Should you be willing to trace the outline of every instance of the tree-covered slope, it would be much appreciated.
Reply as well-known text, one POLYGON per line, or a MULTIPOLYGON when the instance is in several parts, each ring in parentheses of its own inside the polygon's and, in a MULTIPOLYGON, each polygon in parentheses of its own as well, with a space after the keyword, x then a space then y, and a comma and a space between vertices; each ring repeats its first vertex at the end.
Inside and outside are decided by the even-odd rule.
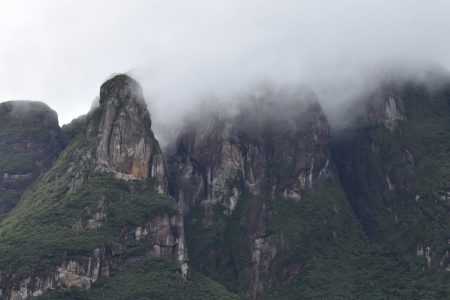
POLYGON ((299 292, 295 285, 303 286, 307 283, 310 289, 316 290, 331 298, 344 282, 349 283, 349 288, 338 295, 357 296, 357 288, 350 284, 355 278, 359 266, 345 259, 351 257, 347 251, 361 255, 368 243, 349 204, 339 182, 329 156, 329 125, 313 94, 287 90, 280 91, 268 89, 258 92, 241 102, 237 113, 230 116, 217 111, 190 122, 178 138, 177 151, 170 162, 172 173, 172 190, 184 209, 186 234, 191 265, 244 298, 259 299, 271 296, 300 297, 307 294, 299 292), (336 266, 333 272, 323 273, 323 262, 336 266))
POLYGON ((114 274, 109 278, 94 284, 90 290, 76 288, 72 289, 49 292, 37 298, 40 300, 54 300, 58 299, 77 300, 92 300, 153 299, 190 299, 194 300, 207 299, 238 299, 237 296, 227 291, 224 287, 201 274, 195 271, 191 271, 187 280, 183 280, 177 276, 178 266, 166 261, 156 260, 145 260, 140 262, 127 264, 122 270, 114 274))
POLYGON ((419 298, 442 299, 450 297, 449 272, 449 252, 450 174, 450 87, 449 83, 436 85, 414 80, 383 83, 376 92, 368 98, 368 119, 362 120, 354 127, 338 134, 334 148, 334 159, 339 168, 341 180, 351 203, 368 237, 385 252, 389 254, 403 272, 398 273, 394 266, 386 271, 386 277, 392 278, 392 282, 381 281, 383 288, 390 286, 395 289, 398 298, 419 298))

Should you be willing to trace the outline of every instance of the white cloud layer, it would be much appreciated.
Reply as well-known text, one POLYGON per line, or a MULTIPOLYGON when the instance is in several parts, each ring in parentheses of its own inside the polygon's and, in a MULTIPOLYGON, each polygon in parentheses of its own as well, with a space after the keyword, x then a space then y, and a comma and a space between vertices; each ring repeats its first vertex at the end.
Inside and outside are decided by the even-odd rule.
POLYGON ((341 100, 324 91, 341 87, 356 89, 365 71, 394 63, 413 65, 437 63, 450 68, 450 0, 332 0, 328 1, 242 0, 166 1, 136 0, 119 1, 115 0, 1 0, 0 5, 0 101, 15 99, 42 100, 57 111, 62 124, 87 111, 98 93, 100 84, 113 73, 130 72, 142 83, 155 122, 165 122, 177 119, 196 104, 199 95, 212 92, 220 94, 238 90, 250 82, 269 80, 279 83, 307 83, 322 95, 325 106, 333 107, 341 100))

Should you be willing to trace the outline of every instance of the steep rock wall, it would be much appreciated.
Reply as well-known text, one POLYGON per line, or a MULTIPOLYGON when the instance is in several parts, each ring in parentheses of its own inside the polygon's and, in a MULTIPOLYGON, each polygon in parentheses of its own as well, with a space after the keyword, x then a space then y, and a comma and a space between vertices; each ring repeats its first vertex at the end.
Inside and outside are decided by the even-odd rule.
MULTIPOLYGON (((221 202, 226 213, 231 214, 242 192, 238 185, 242 182, 252 194, 259 195, 269 183, 273 192, 282 194, 285 199, 299 201, 303 192, 312 189, 316 180, 325 174, 329 162, 328 151, 329 127, 326 119, 318 103, 308 99, 307 103, 290 99, 280 103, 270 97, 276 97, 271 94, 249 100, 251 102, 241 105, 239 114, 232 116, 216 114, 204 116, 202 120, 189 122, 178 138, 176 154, 172 157, 173 175, 172 191, 187 213, 197 201, 207 205, 221 202)), ((206 224, 211 222, 205 220, 206 224)))
POLYGON ((103 84, 100 91, 100 106, 94 113, 87 125, 86 134, 87 138, 92 141, 93 148, 95 146, 94 156, 99 170, 115 172, 119 176, 127 178, 152 178, 155 182, 155 188, 160 193, 165 193, 167 189, 166 172, 161 151, 151 129, 151 121, 141 89, 138 83, 125 75, 118 75, 103 84))
POLYGON ((8 213, 17 203, 25 189, 40 175, 47 171, 62 149, 60 141, 60 130, 56 113, 43 103, 34 101, 9 101, 0 103, 0 209, 0 215, 8 213))
POLYGON ((284 280, 274 273, 273 266, 278 259, 289 254, 287 243, 283 241, 285 228, 277 229, 281 215, 275 207, 277 203, 284 202, 294 206, 301 202, 307 193, 321 188, 324 182, 330 178, 328 145, 329 139, 329 126, 320 106, 311 94, 280 94, 276 91, 266 90, 262 94, 248 99, 232 114, 223 114, 216 111, 206 112, 202 119, 189 122, 178 138, 176 150, 170 161, 171 178, 170 189, 184 210, 192 262, 198 268, 227 286, 226 276, 234 277, 237 282, 230 281, 228 287, 242 289, 252 299, 260 298, 264 292, 284 280))

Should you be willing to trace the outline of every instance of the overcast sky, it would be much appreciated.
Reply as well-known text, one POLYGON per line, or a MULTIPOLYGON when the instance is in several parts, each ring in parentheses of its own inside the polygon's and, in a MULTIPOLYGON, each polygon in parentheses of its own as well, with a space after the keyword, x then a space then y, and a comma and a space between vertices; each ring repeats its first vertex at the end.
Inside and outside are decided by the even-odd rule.
POLYGON ((0 0, 0 101, 19 99, 42 100, 58 112, 61 125, 79 115, 86 113, 97 95, 102 82, 114 73, 130 72, 143 86, 154 120, 178 118, 181 112, 191 108, 200 94, 212 92, 220 94, 239 89, 257 80, 270 80, 280 83, 306 82, 315 88, 326 87, 344 81, 352 88, 363 72, 375 67, 400 62, 404 64, 417 64, 438 63, 448 68, 450 64, 450 0, 352 0, 308 1, 258 0, 152 1, 128 0, 124 1, 102 0, 0 0))

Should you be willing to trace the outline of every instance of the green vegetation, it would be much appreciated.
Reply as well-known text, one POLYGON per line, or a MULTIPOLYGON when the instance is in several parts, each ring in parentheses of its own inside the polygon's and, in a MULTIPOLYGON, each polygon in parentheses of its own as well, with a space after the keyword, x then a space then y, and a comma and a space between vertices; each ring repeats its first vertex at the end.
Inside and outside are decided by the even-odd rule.
POLYGON ((248 283, 242 273, 251 261, 247 250, 248 236, 248 232, 247 217, 251 198, 249 194, 244 194, 241 198, 232 214, 228 215, 224 214, 222 205, 219 203, 214 205, 213 210, 213 224, 207 228, 202 224, 205 217, 205 212, 203 206, 197 202, 195 206, 188 216, 185 222, 186 226, 186 236, 190 259, 190 263, 193 267, 198 269, 211 278, 222 284, 229 290, 244 296, 248 287, 248 283), (209 255, 213 253, 216 255, 209 255))
MULTIPOLYGON (((174 263, 151 259, 127 264, 94 284, 91 290, 71 289, 46 292, 40 299, 231 299, 247 297, 252 268, 251 250, 255 236, 264 240, 277 251, 272 261, 263 251, 261 261, 270 262, 260 276, 268 299, 450 299, 450 273, 445 270, 450 261, 446 254, 450 249, 448 244, 450 201, 447 193, 450 189, 450 88, 431 90, 424 86, 407 83, 392 89, 395 95, 405 100, 406 121, 401 121, 394 131, 378 125, 365 123, 344 133, 334 146, 334 157, 343 185, 331 175, 313 190, 303 194, 299 202, 286 200, 280 195, 271 193, 272 183, 258 196, 250 194, 242 183, 242 173, 229 186, 238 186, 242 194, 233 214, 227 215, 221 203, 213 204, 210 211, 197 201, 184 220, 190 260, 190 275, 186 282, 176 275, 180 268, 174 263), (420 245, 422 253, 428 246, 431 260, 417 254, 420 245), (205 226, 205 219, 213 219, 212 226, 205 226)), ((80 133, 85 123, 77 122, 66 128, 65 143, 71 142, 49 172, 43 176, 25 193, 16 209, 8 216, 0 218, 0 270, 13 270, 18 279, 28 276, 32 268, 47 268, 58 263, 67 255, 89 254, 94 248, 102 247, 109 253, 120 244, 125 246, 124 257, 141 257, 149 246, 143 241, 123 241, 120 234, 124 226, 140 225, 153 216, 165 213, 177 214, 177 207, 173 200, 153 192, 151 181, 122 181, 106 175, 92 175, 83 188, 74 194, 69 193, 69 184, 79 167, 92 171, 89 160, 81 161, 79 153, 89 149, 80 133), (103 228, 75 231, 72 226, 80 220, 87 220, 98 205, 103 205, 108 215, 103 228)), ((275 182, 291 176, 291 164, 273 159, 269 167, 269 177, 275 182)), ((27 170, 30 159, 17 158, 0 167, 27 170)), ((260 130, 272 140, 277 134, 256 121, 255 128, 247 127, 250 140, 252 131, 260 130)), ((0 140, 22 135, 12 129, 0 133, 0 140)), ((0 203, 18 201, 17 194, 0 195, 0 203)), ((120 84, 113 80, 108 84, 120 84)))
POLYGON ((271 291, 270 297, 284 297, 291 299, 306 295, 305 299, 314 299, 313 294, 308 294, 308 289, 319 290, 321 294, 314 295, 327 295, 326 299, 333 299, 333 295, 343 295, 342 284, 348 284, 352 289, 344 294, 348 295, 357 295, 357 284, 352 282, 358 277, 368 243, 339 184, 331 177, 323 186, 316 191, 305 194, 299 202, 286 201, 280 197, 273 199, 268 195, 256 198, 245 191, 232 215, 225 215, 220 204, 214 206, 213 225, 208 227, 203 226, 202 222, 205 215, 204 208, 197 203, 186 219, 186 234, 189 250, 191 265, 200 270, 206 275, 215 280, 242 297, 246 297, 248 286, 245 273, 251 265, 250 248, 250 233, 253 220, 258 217, 258 206, 265 202, 266 208, 265 227, 265 236, 270 237, 277 250, 277 257, 271 265, 264 283, 266 291, 271 291), (307 280, 309 288, 300 293, 296 286, 304 287, 304 280, 307 280), (325 272, 325 267, 332 267, 331 270, 325 272))
MULTIPOLYGON (((289 246, 284 254, 273 265, 273 276, 285 282, 280 287, 269 290, 268 299, 441 299, 450 298, 450 274, 424 272, 423 267, 425 260, 419 257, 403 257, 404 253, 394 247, 401 247, 394 242, 384 244, 366 239, 339 184, 330 180, 318 191, 306 194, 298 204, 279 200, 275 202, 277 214, 274 231, 282 233, 289 246), (298 275, 292 278, 286 275, 286 270, 290 270, 294 266, 298 266, 298 275)), ((403 237, 399 235, 394 240, 401 242, 403 237)))
POLYGON ((37 299, 42 300, 64 299, 83 300, 89 300, 106 299, 110 300, 135 299, 196 299, 238 299, 238 297, 230 293, 222 286, 195 271, 191 271, 186 282, 176 275, 178 268, 175 264, 166 261, 154 260, 146 260, 138 263, 130 263, 122 270, 114 274, 106 280, 100 281, 94 284, 91 290, 74 289, 62 290, 48 292, 37 299))
POLYGON ((16 174, 25 174, 34 172, 36 168, 36 160, 40 158, 39 155, 34 154, 30 153, 12 153, 8 155, 7 159, 0 161, 0 170, 5 173, 16 174))
MULTIPOLYGON (((0 222, 0 270, 15 270, 18 277, 25 275, 38 263, 47 264, 57 264, 66 255, 86 254, 99 247, 105 248, 109 252, 121 242, 121 231, 125 225, 141 225, 153 215, 163 213, 174 214, 178 212, 174 201, 153 191, 150 183, 141 181, 131 182, 125 182, 106 175, 91 177, 83 188, 74 194, 68 193, 69 183, 73 176, 70 172, 66 172, 71 163, 76 160, 78 151, 86 147, 80 135, 64 152, 49 172, 37 180, 31 188, 23 196, 19 204, 11 214, 0 222), (98 205, 99 201, 104 201, 105 209, 108 216, 104 225, 101 229, 75 231, 72 227, 77 221, 89 218, 89 211, 93 209, 98 205)), ((136 245, 132 245, 133 251, 136 251, 136 245)))
POLYGON ((54 147, 55 150, 50 153, 53 153, 59 151, 60 145, 54 142, 47 131, 42 128, 32 128, 22 127, 20 124, 16 126, 6 123, 6 126, 0 128, 0 151, 2 155, 0 158, 0 171, 16 174, 20 174, 36 172, 37 167, 36 162, 40 160, 47 159, 47 157, 43 158, 41 153, 27 148, 27 143, 34 145, 49 143, 51 145, 45 145, 46 148, 54 147))
MULTIPOLYGON (((95 173, 93 162, 89 156, 91 149, 82 132, 86 122, 85 118, 80 118, 63 128, 62 133, 63 144, 67 147, 49 171, 42 176, 25 192, 18 205, 9 215, 0 218, 0 263, 1 277, 12 273, 14 284, 27 277, 45 274, 68 257, 75 257, 79 255, 92 255, 93 249, 102 248, 108 257, 121 245, 120 261, 127 262, 123 267, 119 262, 119 270, 111 270, 111 277, 96 282, 91 290, 72 289, 49 292, 41 298, 48 299, 158 299, 164 297, 170 299, 236 299, 235 295, 231 294, 222 286, 192 270, 187 281, 181 279, 179 266, 173 262, 144 259, 152 245, 147 241, 129 240, 123 241, 123 228, 143 225, 154 217, 168 214, 170 216, 180 213, 174 199, 155 193, 152 180, 118 180, 112 175, 95 173), (82 228, 81 224, 92 218, 99 209, 107 213, 99 229, 82 228), (81 188, 73 193, 71 189, 75 180, 84 182, 81 188)), ((9 144, 1 143, 22 143, 32 138, 44 141, 46 137, 39 138, 38 131, 15 128, 0 129, 0 147, 8 148, 9 144)), ((36 158, 5 151, 10 160, 0 161, 0 166, 6 171, 11 170, 15 172, 33 170, 36 158)), ((2 193, 0 203, 15 202, 19 200, 17 194, 2 193)))
MULTIPOLYGON (((333 147, 341 147, 334 154, 335 161, 342 164, 352 160, 351 174, 342 173, 345 189, 350 197, 350 202, 337 180, 331 178, 320 188, 305 194, 298 203, 270 197, 268 192, 258 199, 245 193, 231 216, 224 214, 220 203, 213 207, 213 226, 205 227, 202 222, 206 215, 203 206, 197 203, 186 219, 186 231, 192 265, 230 290, 244 297, 248 284, 242 275, 250 266, 249 250, 251 246, 248 234, 257 209, 256 203, 264 202, 266 209, 265 224, 266 235, 277 247, 277 258, 271 263, 268 277, 263 278, 268 299, 450 299, 450 275, 445 269, 448 263, 444 256, 449 249, 448 242, 450 202, 445 195, 450 189, 450 88, 430 90, 423 86, 405 84, 397 89, 395 94, 405 100, 407 121, 401 121, 393 132, 380 125, 363 123, 343 134, 333 147), (416 255, 418 245, 430 246, 430 268, 425 257, 416 255)), ((272 161, 269 169, 271 177, 279 179, 291 171, 282 162, 272 161)), ((342 171, 347 165, 338 165, 342 171)))
POLYGON ((370 257, 364 252, 358 265, 366 269, 366 277, 358 275, 365 282, 373 283, 373 289, 369 290, 358 288, 358 294, 377 298, 390 297, 396 299, 446 299, 450 297, 449 275, 445 270, 448 263, 444 260, 445 252, 449 249, 448 242, 450 202, 440 196, 450 188, 450 87, 443 87, 432 90, 424 85, 405 83, 391 88, 394 95, 405 101, 406 121, 400 121, 393 131, 378 125, 366 124, 343 133, 334 146, 335 161, 340 164, 341 178, 349 198, 369 237, 371 246, 370 257), (429 266, 425 257, 416 255, 418 247, 429 247, 431 260, 429 266))
POLYGON ((0 194, 0 207, 11 208, 15 207, 19 201, 20 199, 20 194, 13 191, 2 191, 0 194))

